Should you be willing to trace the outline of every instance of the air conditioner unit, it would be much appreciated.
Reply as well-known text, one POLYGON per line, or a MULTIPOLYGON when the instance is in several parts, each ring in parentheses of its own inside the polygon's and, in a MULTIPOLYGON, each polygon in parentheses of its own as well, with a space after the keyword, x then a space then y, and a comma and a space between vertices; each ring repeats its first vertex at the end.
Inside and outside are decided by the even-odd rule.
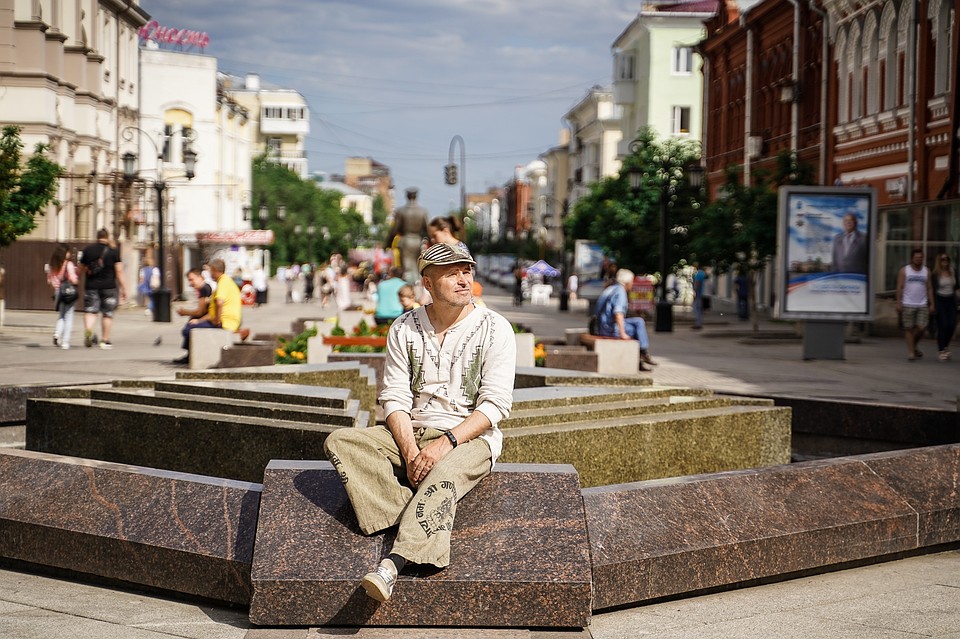
POLYGON ((756 135, 752 135, 748 137, 747 144, 747 154, 749 159, 758 159, 762 154, 763 140, 762 136, 756 135))

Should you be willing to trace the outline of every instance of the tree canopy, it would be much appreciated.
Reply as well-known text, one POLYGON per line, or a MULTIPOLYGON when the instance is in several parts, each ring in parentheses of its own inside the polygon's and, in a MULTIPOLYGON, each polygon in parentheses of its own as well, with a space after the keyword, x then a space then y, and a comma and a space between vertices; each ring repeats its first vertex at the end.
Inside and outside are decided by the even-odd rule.
POLYGON ((662 199, 666 193, 666 205, 670 207, 668 235, 670 263, 668 269, 687 254, 687 229, 693 210, 699 206, 699 194, 688 188, 683 169, 700 158, 700 145, 695 141, 671 139, 659 141, 651 128, 642 128, 633 142, 630 155, 624 158, 619 176, 605 178, 591 185, 589 194, 579 199, 564 224, 567 239, 590 239, 599 243, 606 254, 622 266, 638 272, 654 272, 659 268, 661 248, 661 221, 662 199), (634 168, 641 174, 640 187, 635 190, 630 187, 628 175, 634 168))
POLYGON ((751 184, 744 186, 741 166, 729 166, 718 199, 702 210, 690 223, 690 249, 700 262, 712 264, 717 272, 723 273, 735 268, 741 272, 755 272, 763 269, 767 259, 777 252, 778 187, 784 185, 812 184, 813 167, 797 162, 796 156, 786 151, 778 155, 775 169, 772 173, 758 169, 753 172, 751 184))
POLYGON ((338 191, 324 188, 310 180, 303 180, 296 173, 264 156, 259 156, 253 163, 253 201, 257 209, 261 206, 267 207, 268 215, 265 227, 274 231, 273 262, 277 265, 308 262, 317 263, 324 261, 333 253, 346 253, 350 248, 361 246, 370 241, 370 231, 357 211, 341 211, 340 204, 342 194, 338 191), (312 226, 313 234, 307 232, 312 226), (280 220, 280 210, 284 216, 280 220))
POLYGON ((20 128, 15 126, 5 126, 0 135, 0 248, 10 245, 19 237, 32 231, 36 226, 36 214, 42 214, 47 205, 55 201, 58 180, 64 171, 60 165, 46 157, 47 145, 37 144, 33 155, 22 165, 23 144, 20 137, 20 128))

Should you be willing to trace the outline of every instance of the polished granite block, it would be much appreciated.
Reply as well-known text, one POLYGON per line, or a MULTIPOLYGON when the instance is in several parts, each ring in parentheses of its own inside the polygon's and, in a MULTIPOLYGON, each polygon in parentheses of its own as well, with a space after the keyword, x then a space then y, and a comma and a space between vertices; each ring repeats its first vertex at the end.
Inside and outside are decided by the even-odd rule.
POLYGON ((606 402, 571 403, 567 405, 541 406, 534 408, 517 408, 517 401, 510 416, 500 422, 499 427, 503 429, 576 422, 590 422, 609 418, 672 413, 685 411, 734 406, 772 406, 772 400, 751 399, 716 396, 681 396, 668 397, 653 397, 641 399, 617 400, 612 397, 606 402))
POLYGON ((315 407, 266 401, 232 398, 228 400, 211 396, 144 389, 131 390, 125 389, 97 389, 90 392, 90 398, 97 401, 133 404, 147 410, 152 406, 193 411, 213 415, 236 415, 249 418, 256 418, 292 422, 354 427, 364 426, 368 416, 359 409, 359 401, 349 400, 345 409, 315 407))
POLYGON ((383 376, 385 364, 385 353, 363 353, 337 352, 335 351, 328 354, 327 361, 330 363, 356 361, 368 367, 374 371, 376 379, 377 394, 383 389, 383 376))
POLYGON ((654 384, 650 376, 642 376, 638 374, 620 375, 614 375, 540 367, 518 367, 515 376, 515 389, 548 386, 648 386, 654 384))
POLYGON ((250 572, 261 485, 26 451, 0 450, 0 555, 7 558, 238 604, 248 604, 251 595, 250 572))
POLYGON ((31 398, 42 398, 47 396, 49 391, 58 387, 52 385, 34 384, 36 385, 12 386, 0 386, 0 425, 23 424, 26 418, 26 408, 27 400, 31 398))
POLYGON ((515 463, 573 464, 579 473, 582 486, 589 487, 660 478, 785 464, 790 462, 790 409, 759 405, 710 406, 710 400, 696 400, 707 402, 698 409, 696 401, 688 411, 678 404, 674 412, 666 410, 652 413, 632 412, 613 417, 595 418, 585 406, 582 421, 522 427, 505 427, 501 461, 515 463))
POLYGON ((193 380, 212 381, 216 380, 237 381, 264 381, 319 386, 345 388, 350 390, 353 397, 361 402, 362 409, 372 414, 376 407, 376 371, 356 361, 316 364, 281 365, 197 371, 177 371, 176 380, 193 380))
POLYGON ((275 346, 273 342, 267 341, 246 341, 248 342, 235 343, 221 350, 218 368, 233 368, 259 366, 269 366, 275 364, 275 346))
POLYGON ((592 372, 597 372, 598 368, 598 357, 597 353, 588 351, 582 348, 573 349, 572 347, 564 348, 546 347, 544 361, 546 367, 550 368, 592 372))
POLYGON ((956 409, 944 410, 884 404, 825 400, 821 399, 774 396, 777 405, 790 406, 794 412, 794 428, 796 432, 811 436, 865 440, 871 442, 888 442, 901 448, 905 445, 926 446, 960 443, 960 414, 956 409))
POLYGON ((860 460, 898 493, 918 513, 918 543, 920 547, 951 543, 960 540, 960 445, 948 445, 860 456, 860 460))
POLYGON ((862 462, 849 458, 754 470, 685 477, 592 488, 583 491, 592 551, 595 591, 594 610, 709 589, 894 553, 917 547, 917 515, 900 494, 862 462))
POLYGON ((216 397, 225 400, 246 400, 346 410, 350 401, 350 393, 349 389, 292 384, 280 382, 233 382, 225 380, 217 381, 156 381, 150 386, 158 391, 216 397))
POLYGON ((705 390, 663 386, 644 385, 630 386, 591 386, 562 385, 558 386, 526 386, 514 388, 512 410, 537 409, 553 409, 558 407, 575 406, 594 404, 604 404, 612 402, 639 401, 685 396, 711 396, 710 392, 705 390))
POLYGON ((418 626, 543 627, 583 627, 588 623, 591 607, 590 559, 580 488, 576 473, 568 466, 497 465, 495 471, 460 501, 452 537, 452 564, 440 572, 401 575, 391 600, 381 605, 366 596, 358 582, 388 553, 395 530, 369 536, 362 535, 339 479, 328 462, 273 461, 267 468, 252 573, 254 591, 250 612, 251 622, 260 625, 418 626))
POLYGON ((328 434, 340 426, 211 413, 153 406, 141 407, 132 404, 75 399, 32 400, 28 406, 28 421, 26 429, 26 448, 30 450, 252 482, 262 481, 264 469, 271 459, 315 459, 324 457, 323 444, 328 434))

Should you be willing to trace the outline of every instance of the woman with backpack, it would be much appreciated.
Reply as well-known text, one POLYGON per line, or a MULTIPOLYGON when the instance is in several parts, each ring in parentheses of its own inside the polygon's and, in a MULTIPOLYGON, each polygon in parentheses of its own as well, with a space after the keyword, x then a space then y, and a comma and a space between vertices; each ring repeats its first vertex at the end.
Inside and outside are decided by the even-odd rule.
POLYGON ((66 350, 70 348, 70 338, 72 331, 75 308, 75 304, 78 296, 77 291, 78 275, 76 267, 71 260, 71 251, 67 245, 62 243, 57 245, 50 259, 48 275, 48 281, 54 291, 55 306, 58 313, 53 340, 54 345, 66 350))

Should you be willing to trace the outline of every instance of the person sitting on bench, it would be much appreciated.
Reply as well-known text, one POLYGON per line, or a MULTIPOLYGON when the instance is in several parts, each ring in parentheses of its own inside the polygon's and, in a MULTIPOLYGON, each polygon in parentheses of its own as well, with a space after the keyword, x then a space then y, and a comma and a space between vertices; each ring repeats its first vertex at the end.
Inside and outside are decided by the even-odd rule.
POLYGON ((198 317, 194 317, 189 320, 182 333, 184 338, 181 346, 188 351, 187 355, 174 360, 175 364, 189 364, 189 335, 193 329, 220 328, 236 333, 240 328, 242 303, 240 291, 233 279, 225 275, 225 265, 223 259, 214 259, 209 262, 210 273, 216 282, 216 290, 208 303, 206 313, 198 317))
POLYGON ((655 366, 656 362, 648 355, 649 341, 644 319, 640 317, 626 317, 628 300, 627 291, 633 283, 635 276, 633 272, 627 269, 619 269, 616 273, 615 282, 606 287, 601 293, 596 303, 597 313, 597 336, 602 337, 615 338, 627 340, 634 339, 639 342, 640 356, 639 371, 650 371, 644 364, 655 366))

